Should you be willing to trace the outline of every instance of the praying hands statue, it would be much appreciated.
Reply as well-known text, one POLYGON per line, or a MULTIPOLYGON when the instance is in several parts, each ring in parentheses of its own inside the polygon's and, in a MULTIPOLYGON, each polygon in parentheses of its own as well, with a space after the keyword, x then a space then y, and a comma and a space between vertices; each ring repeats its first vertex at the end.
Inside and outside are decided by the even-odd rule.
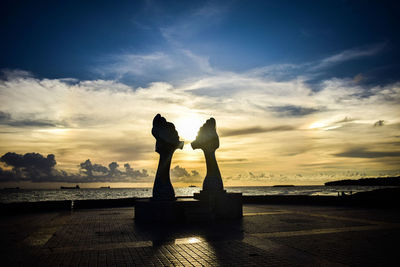
POLYGON ((158 200, 162 201, 175 200, 175 194, 170 179, 170 167, 173 154, 177 148, 182 149, 184 144, 184 141, 179 141, 179 137, 177 132, 173 123, 167 122, 166 119, 159 114, 154 117, 153 122, 152 134, 156 139, 156 143, 155 150, 160 156, 158 167, 153 188, 153 200, 158 200))

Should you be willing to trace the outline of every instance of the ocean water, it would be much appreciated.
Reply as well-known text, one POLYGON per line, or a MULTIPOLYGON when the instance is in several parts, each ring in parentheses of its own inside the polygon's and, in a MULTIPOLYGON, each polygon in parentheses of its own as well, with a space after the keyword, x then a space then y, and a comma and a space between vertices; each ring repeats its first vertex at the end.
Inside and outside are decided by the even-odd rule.
MULTIPOLYGON (((140 198, 151 197, 152 193, 152 188, 100 188, 86 189, 81 189, 7 189, 0 189, 0 203, 21 202, 51 201, 56 200, 72 200, 95 199, 111 199, 137 197, 140 198)), ((354 193, 358 192, 375 190, 381 188, 388 188, 380 186, 306 186, 284 187, 258 186, 256 187, 226 187, 227 192, 239 192, 245 195, 316 195, 337 196, 339 192, 345 191, 354 193)), ((196 192, 200 192, 201 187, 187 187, 183 188, 175 188, 175 192, 176 196, 191 196, 196 192)))

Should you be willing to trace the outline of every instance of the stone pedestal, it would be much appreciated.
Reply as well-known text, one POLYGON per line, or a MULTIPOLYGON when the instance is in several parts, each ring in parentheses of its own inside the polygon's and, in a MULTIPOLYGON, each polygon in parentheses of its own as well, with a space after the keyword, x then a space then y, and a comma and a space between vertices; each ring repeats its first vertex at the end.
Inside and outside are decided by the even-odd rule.
POLYGON ((243 217, 241 193, 226 193, 225 190, 217 193, 203 191, 194 194, 194 199, 179 199, 175 201, 156 201, 148 199, 144 200, 137 200, 135 206, 135 221, 138 223, 149 223, 153 222, 164 223, 175 223, 198 222, 208 222, 216 220, 235 219, 239 219, 243 217))
POLYGON ((156 201, 147 199, 145 200, 137 200, 135 206, 135 222, 140 223, 183 223, 188 222, 211 221, 215 219, 214 215, 208 204, 195 199, 179 199, 175 201, 156 201))
POLYGON ((216 191, 209 191, 203 190, 198 193, 194 193, 194 198, 200 200, 200 202, 205 203, 210 209, 214 215, 215 219, 238 219, 243 217, 242 200, 242 193, 227 193, 226 190, 216 191))

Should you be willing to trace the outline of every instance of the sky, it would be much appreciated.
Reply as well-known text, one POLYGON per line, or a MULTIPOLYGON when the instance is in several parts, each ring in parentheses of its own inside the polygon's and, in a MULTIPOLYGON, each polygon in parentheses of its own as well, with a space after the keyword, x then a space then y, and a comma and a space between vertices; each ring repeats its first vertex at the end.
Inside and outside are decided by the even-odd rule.
POLYGON ((174 186, 201 185, 206 172, 202 151, 191 149, 190 145, 202 124, 211 117, 216 119, 220 145, 216 154, 225 186, 249 186, 282 184, 315 185, 334 180, 400 175, 400 74, 399 5, 394 1, 225 1, 149 1, 4 1, 0 10, 0 187, 17 186, 39 188, 55 188, 67 183, 79 184, 83 187, 111 186, 116 187, 152 187, 158 160, 154 138, 151 134, 152 119, 158 113, 174 124, 185 147, 175 152, 171 167, 171 178, 174 186))

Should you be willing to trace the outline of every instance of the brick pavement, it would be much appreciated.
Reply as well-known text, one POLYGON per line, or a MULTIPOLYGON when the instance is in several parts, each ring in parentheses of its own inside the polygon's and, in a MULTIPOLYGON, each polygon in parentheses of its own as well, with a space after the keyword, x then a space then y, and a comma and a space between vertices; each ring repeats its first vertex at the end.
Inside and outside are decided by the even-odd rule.
POLYGON ((397 260, 397 243, 400 237, 400 214, 396 211, 336 207, 273 205, 244 205, 244 219, 235 221, 223 221, 211 223, 200 223, 165 225, 156 224, 138 225, 134 223, 134 208, 118 208, 6 216, 1 217, 0 226, 2 266, 186 266, 375 266, 390 265, 392 260, 397 260))

